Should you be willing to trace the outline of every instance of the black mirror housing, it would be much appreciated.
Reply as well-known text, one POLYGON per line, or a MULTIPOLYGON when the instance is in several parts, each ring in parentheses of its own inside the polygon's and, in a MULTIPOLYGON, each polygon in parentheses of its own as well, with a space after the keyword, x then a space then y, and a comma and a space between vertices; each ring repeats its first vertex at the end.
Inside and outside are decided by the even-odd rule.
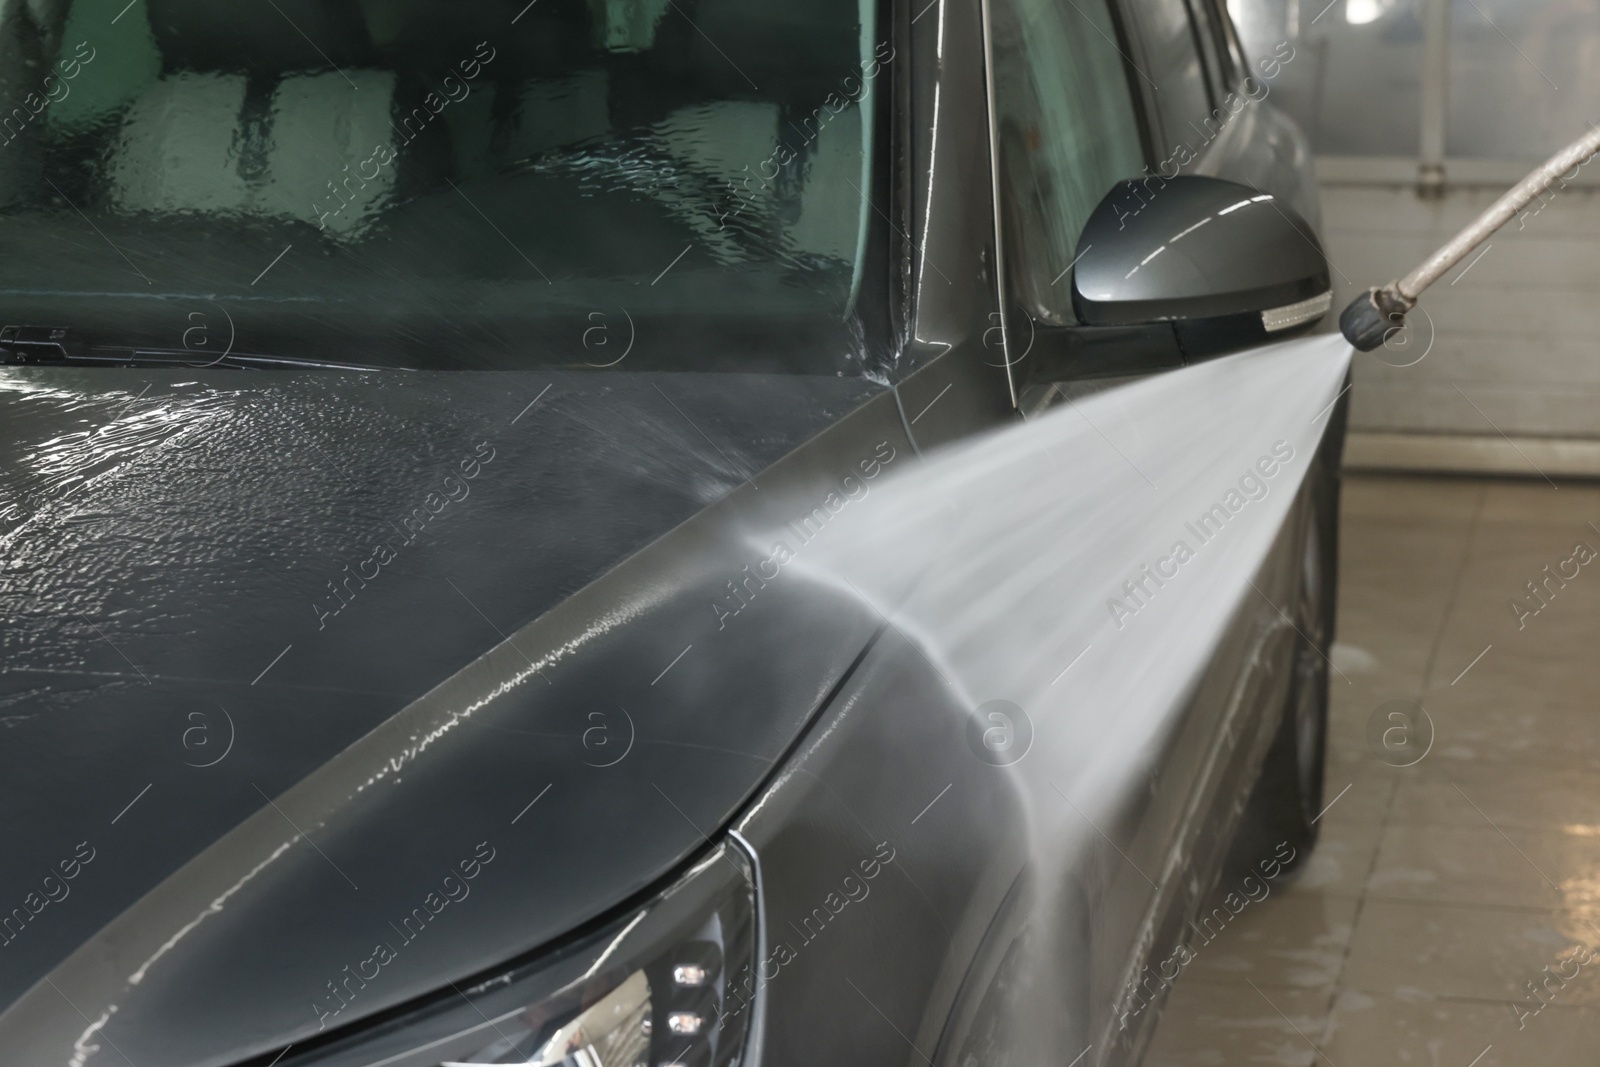
POLYGON ((1170 323, 1186 361, 1283 337, 1324 317, 1332 300, 1327 260, 1313 231, 1293 208, 1267 193, 1233 182, 1198 175, 1124 182, 1105 197, 1091 215, 1080 236, 1072 284, 1073 308, 1080 322, 1091 327, 1126 327, 1170 323))

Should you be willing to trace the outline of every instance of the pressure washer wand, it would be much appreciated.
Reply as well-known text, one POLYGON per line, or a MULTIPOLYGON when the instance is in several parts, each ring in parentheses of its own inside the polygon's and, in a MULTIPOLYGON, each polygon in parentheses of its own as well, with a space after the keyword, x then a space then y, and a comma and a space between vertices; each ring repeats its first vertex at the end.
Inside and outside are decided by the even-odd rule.
POLYGON ((1595 128, 1538 167, 1406 276, 1382 288, 1370 289, 1356 298, 1342 311, 1339 322, 1344 337, 1359 351, 1372 351, 1403 326, 1406 313, 1414 307, 1423 291, 1458 264, 1467 255, 1561 177, 1590 160, 1600 149, 1600 127, 1595 128))

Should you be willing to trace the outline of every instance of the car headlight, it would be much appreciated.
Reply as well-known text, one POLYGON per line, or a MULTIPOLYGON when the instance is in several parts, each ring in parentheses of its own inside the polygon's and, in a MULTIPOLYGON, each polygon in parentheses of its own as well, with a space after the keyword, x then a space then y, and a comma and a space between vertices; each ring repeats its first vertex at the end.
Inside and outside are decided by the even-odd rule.
POLYGON ((525 1067, 733 1067, 741 1062, 753 1007, 752 967, 758 951, 756 872, 742 849, 730 843, 717 848, 653 901, 611 926, 529 964, 455 992, 433 1005, 349 1035, 284 1064, 324 1067, 469 1067, 516 1064, 525 1067))

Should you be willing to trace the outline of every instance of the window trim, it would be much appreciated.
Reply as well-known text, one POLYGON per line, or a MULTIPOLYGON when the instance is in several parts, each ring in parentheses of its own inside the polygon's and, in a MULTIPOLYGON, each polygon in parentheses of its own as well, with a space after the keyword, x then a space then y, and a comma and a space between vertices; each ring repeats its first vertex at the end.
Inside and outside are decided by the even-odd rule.
POLYGON ((1231 66, 1230 87, 1236 87, 1246 78, 1251 76, 1251 69, 1226 0, 1203 0, 1211 5, 1217 17, 1216 25, 1222 37, 1222 46, 1231 66))
POLYGON ((1008 255, 1004 235, 998 116, 995 82, 991 0, 980 0, 982 31, 983 62, 990 194, 995 260, 995 283, 1001 329, 1001 348, 1010 402, 1014 409, 1020 408, 1020 389, 1014 369, 1016 362, 1012 355, 1011 331, 1012 305, 1008 255))
MULTIPOLYGON (((1203 28, 1201 8, 1206 6, 1208 0, 1183 0, 1190 27, 1190 33, 1201 67, 1209 105, 1208 112, 1214 112, 1230 87, 1219 65, 1219 58, 1215 50, 1217 44, 1213 30, 1214 22, 1207 22, 1203 28)), ((1214 18, 1214 11, 1208 11, 1205 17, 1214 18)))

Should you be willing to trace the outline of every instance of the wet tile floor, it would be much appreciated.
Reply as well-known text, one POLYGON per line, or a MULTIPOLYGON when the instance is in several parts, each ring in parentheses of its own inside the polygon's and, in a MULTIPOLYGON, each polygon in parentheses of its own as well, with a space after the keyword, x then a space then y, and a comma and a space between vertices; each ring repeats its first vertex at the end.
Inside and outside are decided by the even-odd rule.
POLYGON ((1203 944, 1176 982, 1145 1067, 1241 1067, 1252 1064, 1345 1067, 1590 1067, 1600 1061, 1600 558, 1581 562, 1600 548, 1600 485, 1347 475, 1342 518, 1340 595, 1324 817, 1318 849, 1306 867, 1203 944), (1389 716, 1391 700, 1421 703, 1434 735, 1389 716))

